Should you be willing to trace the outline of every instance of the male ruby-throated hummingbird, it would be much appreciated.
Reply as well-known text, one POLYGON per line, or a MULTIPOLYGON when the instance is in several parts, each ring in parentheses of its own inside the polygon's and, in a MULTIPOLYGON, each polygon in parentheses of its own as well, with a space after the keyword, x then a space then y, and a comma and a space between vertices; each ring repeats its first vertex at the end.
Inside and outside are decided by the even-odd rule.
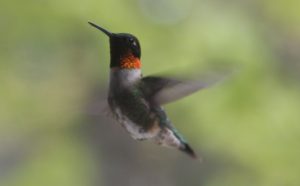
POLYGON ((108 102, 110 110, 115 119, 125 128, 134 139, 139 140, 151 140, 160 145, 170 147, 174 147, 186 153, 192 157, 196 158, 194 151, 173 126, 161 105, 165 104, 186 96, 202 88, 206 87, 210 83, 193 81, 184 81, 173 78, 153 76, 149 76, 143 77, 141 70, 141 49, 138 39, 133 35, 126 33, 113 33, 93 23, 88 23, 101 31, 109 37, 110 47, 110 77, 108 98, 108 102))

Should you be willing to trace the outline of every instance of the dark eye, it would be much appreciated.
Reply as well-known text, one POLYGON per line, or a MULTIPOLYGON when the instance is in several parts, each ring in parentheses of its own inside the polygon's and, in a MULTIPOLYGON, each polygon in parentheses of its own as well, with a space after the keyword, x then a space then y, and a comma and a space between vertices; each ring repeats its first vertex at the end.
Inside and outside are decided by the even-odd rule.
POLYGON ((135 40, 134 42, 133 40, 132 45, 137 46, 137 44, 135 40))
POLYGON ((132 45, 136 46, 137 45, 136 41, 132 38, 130 38, 129 41, 132 45))

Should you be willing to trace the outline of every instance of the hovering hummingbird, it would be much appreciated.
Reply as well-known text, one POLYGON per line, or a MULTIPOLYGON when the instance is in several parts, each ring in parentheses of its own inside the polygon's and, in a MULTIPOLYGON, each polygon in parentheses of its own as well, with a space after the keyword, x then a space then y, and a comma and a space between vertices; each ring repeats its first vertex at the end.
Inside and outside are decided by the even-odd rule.
POLYGON ((151 140, 160 145, 176 148, 186 153, 193 158, 196 158, 196 154, 187 142, 178 132, 170 121, 161 105, 171 102, 186 96, 200 89, 207 87, 210 83, 194 81, 185 81, 173 78, 167 77, 149 76, 143 77, 141 70, 141 48, 138 39, 131 34, 125 33, 113 33, 93 23, 88 23, 101 31, 109 37, 110 47, 110 77, 108 99, 109 108, 113 116, 127 131, 135 140, 151 140))

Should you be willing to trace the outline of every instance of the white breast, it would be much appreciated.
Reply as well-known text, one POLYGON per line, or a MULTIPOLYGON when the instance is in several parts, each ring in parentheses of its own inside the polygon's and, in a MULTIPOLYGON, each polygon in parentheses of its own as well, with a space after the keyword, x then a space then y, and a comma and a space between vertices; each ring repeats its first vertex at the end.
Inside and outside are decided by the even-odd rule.
POLYGON ((130 120, 129 118, 122 114, 121 110, 118 108, 116 108, 115 111, 116 118, 119 123, 123 126, 132 137, 133 138, 137 140, 139 140, 150 139, 156 137, 157 133, 147 133, 143 131, 142 127, 141 127, 130 120))
POLYGON ((135 82, 140 79, 141 79, 142 76, 141 71, 140 69, 126 69, 112 68, 110 72, 110 82, 118 82, 123 84, 121 85, 129 85, 135 82))

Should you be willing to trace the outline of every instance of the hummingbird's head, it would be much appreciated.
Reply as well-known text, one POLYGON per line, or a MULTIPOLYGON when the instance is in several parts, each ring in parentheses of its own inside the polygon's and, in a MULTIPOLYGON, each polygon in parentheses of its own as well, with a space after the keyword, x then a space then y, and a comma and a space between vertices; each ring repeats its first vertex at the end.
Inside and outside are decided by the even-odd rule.
POLYGON ((112 33, 101 27, 93 23, 89 22, 89 24, 98 29, 108 36, 109 37, 111 58, 110 67, 112 68, 116 67, 128 69, 134 69, 141 68, 141 64, 140 60, 141 56, 141 50, 140 45, 138 39, 134 36, 130 34, 126 33, 112 33))

